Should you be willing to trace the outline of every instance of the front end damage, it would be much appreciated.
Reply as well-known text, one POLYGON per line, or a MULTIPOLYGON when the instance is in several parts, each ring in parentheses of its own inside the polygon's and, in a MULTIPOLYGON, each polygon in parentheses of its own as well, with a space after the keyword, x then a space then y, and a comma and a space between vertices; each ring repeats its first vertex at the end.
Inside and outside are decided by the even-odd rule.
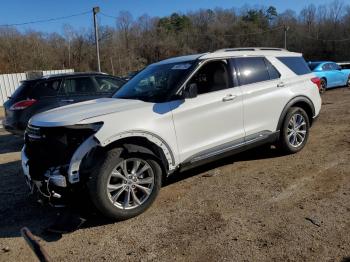
POLYGON ((39 202, 49 203, 55 206, 61 206, 66 204, 68 199, 78 191, 81 191, 84 181, 87 177, 82 174, 91 172, 92 162, 88 160, 99 147, 99 143, 94 135, 101 127, 103 123, 94 123, 94 124, 57 127, 40 127, 29 124, 25 133, 25 144, 22 150, 22 168, 28 185, 32 194, 36 194, 39 198, 39 202))

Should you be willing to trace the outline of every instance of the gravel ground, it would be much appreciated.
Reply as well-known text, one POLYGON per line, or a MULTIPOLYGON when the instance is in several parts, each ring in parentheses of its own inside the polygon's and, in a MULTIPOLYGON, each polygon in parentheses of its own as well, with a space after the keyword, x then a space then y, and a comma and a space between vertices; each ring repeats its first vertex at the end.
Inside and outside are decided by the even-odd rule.
POLYGON ((137 217, 123 222, 111 223, 96 217, 87 222, 84 227, 69 234, 59 235, 52 235, 45 233, 44 229, 55 221, 57 210, 45 207, 41 207, 32 200, 28 200, 28 193, 20 168, 20 154, 21 140, 0 130, 0 261, 36 261, 19 233, 20 227, 27 226, 40 238, 43 245, 54 261, 238 261, 350 261, 350 90, 343 88, 328 91, 323 97, 323 105, 320 118, 313 126, 308 144, 300 153, 283 157, 276 150, 265 148, 256 149, 182 174, 170 180, 168 185, 162 189, 158 198, 148 211, 137 217))

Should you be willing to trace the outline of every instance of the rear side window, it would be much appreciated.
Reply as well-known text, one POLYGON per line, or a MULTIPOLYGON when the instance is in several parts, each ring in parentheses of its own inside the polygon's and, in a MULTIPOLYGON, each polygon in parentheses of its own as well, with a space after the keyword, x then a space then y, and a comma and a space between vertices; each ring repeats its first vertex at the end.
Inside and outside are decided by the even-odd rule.
POLYGON ((270 79, 276 79, 280 78, 281 75, 280 74, 276 68, 267 60, 265 58, 265 62, 269 73, 270 79))
POLYGON ((33 89, 31 95, 34 98, 46 97, 51 96, 56 96, 58 91, 60 87, 61 81, 60 79, 54 79, 56 80, 51 80, 39 82, 33 89))
POLYGON ((265 58, 259 57, 248 57, 250 58, 244 57, 246 58, 236 58, 234 59, 238 72, 239 81, 240 85, 244 85, 270 80, 270 76, 265 62, 265 58))
POLYGON ((340 70, 341 69, 339 65, 335 63, 333 63, 331 64, 332 70, 340 70))
POLYGON ((63 86, 61 93, 64 93, 69 95, 78 94, 87 94, 96 93, 96 88, 91 78, 89 77, 80 77, 78 78, 66 79, 63 86))
POLYGON ((311 73, 311 71, 309 67, 305 61, 303 57, 277 57, 280 61, 296 74, 298 75, 302 75, 311 73))

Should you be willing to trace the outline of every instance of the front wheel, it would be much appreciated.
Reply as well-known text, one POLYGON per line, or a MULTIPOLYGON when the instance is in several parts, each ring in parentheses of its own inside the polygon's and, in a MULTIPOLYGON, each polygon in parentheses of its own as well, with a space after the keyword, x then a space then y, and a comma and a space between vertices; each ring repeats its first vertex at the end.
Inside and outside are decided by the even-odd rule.
POLYGON ((102 214, 116 220, 124 220, 138 215, 145 211, 154 201, 161 187, 161 182, 162 170, 155 158, 151 155, 140 153, 125 153, 122 148, 117 148, 108 152, 106 158, 100 167, 93 173, 88 182, 88 187, 91 198, 96 207, 100 210, 102 214))
POLYGON ((289 109, 289 110, 284 120, 280 135, 280 139, 279 143, 282 150, 286 153, 295 153, 300 151, 305 145, 308 139, 309 133, 309 129, 310 125, 309 122, 309 118, 306 112, 302 108, 298 107, 293 107, 289 109))
POLYGON ((346 86, 350 89, 350 77, 349 75, 346 86))

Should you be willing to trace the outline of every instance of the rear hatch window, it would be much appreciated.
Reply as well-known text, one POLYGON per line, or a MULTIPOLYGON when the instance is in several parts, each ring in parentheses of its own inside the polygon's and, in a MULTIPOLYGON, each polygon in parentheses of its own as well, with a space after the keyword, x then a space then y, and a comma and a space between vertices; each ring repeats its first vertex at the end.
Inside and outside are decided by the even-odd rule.
POLYGON ((10 99, 16 101, 23 99, 27 99, 30 94, 33 86, 35 85, 36 81, 23 81, 16 89, 14 93, 11 95, 10 99))
POLYGON ((299 75, 303 75, 311 73, 311 71, 309 67, 303 57, 299 56, 295 57, 277 57, 280 61, 296 74, 299 75))

